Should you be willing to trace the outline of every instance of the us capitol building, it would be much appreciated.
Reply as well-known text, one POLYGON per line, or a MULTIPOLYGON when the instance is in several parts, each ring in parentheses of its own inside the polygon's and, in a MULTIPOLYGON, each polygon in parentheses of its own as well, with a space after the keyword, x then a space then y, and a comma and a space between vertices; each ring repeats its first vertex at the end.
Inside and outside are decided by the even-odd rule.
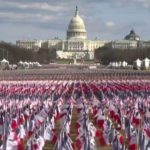
POLYGON ((28 49, 37 50, 42 47, 47 48, 55 48, 56 50, 57 58, 60 59, 90 59, 90 60, 94 59, 94 50, 100 47, 107 45, 112 48, 115 49, 135 49, 140 46, 143 47, 150 47, 150 41, 141 41, 139 36, 132 30, 130 32, 123 40, 110 41, 94 40, 89 40, 87 37, 87 33, 83 19, 81 18, 79 14, 78 7, 76 6, 75 14, 74 15, 70 22, 68 27, 66 36, 66 40, 62 40, 58 38, 53 39, 49 40, 20 40, 16 41, 16 45, 19 47, 28 49))
POLYGON ((34 49, 42 47, 49 48, 56 48, 57 58, 64 59, 71 59, 76 57, 78 59, 86 58, 91 60, 94 59, 94 50, 105 45, 106 43, 106 41, 96 40, 92 41, 87 39, 87 33, 83 19, 81 18, 79 14, 78 7, 76 7, 75 13, 69 24, 67 31, 67 33, 66 40, 61 40, 57 38, 50 40, 45 41, 39 40, 20 40, 16 41, 16 45, 20 47, 30 49, 34 49))

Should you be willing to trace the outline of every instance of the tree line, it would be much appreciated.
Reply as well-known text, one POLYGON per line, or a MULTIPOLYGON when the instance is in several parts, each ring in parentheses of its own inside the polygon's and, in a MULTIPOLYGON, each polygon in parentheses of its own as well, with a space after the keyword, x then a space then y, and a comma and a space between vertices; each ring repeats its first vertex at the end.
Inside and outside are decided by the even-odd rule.
POLYGON ((150 58, 150 48, 145 48, 129 49, 113 49, 106 46, 99 48, 95 50, 95 60, 105 65, 109 64, 109 62, 123 61, 127 61, 129 64, 133 64, 133 60, 134 62, 137 58, 142 59, 147 58, 145 57, 150 58))
POLYGON ((50 62, 56 59, 56 50, 54 48, 50 49, 46 48, 41 48, 37 51, 24 49, 25 48, 20 48, 15 45, 11 44, 12 43, 0 42, 0 60, 4 59, 2 58, 8 59, 11 64, 15 64, 21 60, 22 61, 29 61, 33 62, 34 61, 38 61, 38 62, 43 64, 44 62, 45 64, 50 62))

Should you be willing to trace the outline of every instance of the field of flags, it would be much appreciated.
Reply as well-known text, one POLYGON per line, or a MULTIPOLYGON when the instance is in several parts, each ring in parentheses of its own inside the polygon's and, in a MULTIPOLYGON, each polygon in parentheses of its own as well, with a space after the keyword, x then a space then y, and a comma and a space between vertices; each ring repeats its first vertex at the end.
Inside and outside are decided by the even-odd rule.
POLYGON ((15 81, 1 81, 0 84, 0 150, 150 150, 150 80, 126 80, 128 79, 118 80, 109 79, 107 80, 37 80, 15 81))
POLYGON ((57 65, 56 67, 55 65, 50 67, 48 66, 47 68, 37 69, 17 70, 12 70, 0 71, 0 81, 3 80, 16 80, 14 81, 23 80, 84 80, 88 81, 87 80, 111 79, 129 79, 133 80, 138 79, 145 79, 150 80, 150 71, 141 70, 137 70, 119 69, 108 69, 104 68, 98 69, 88 69, 87 66, 81 66, 65 65, 61 66, 57 65))

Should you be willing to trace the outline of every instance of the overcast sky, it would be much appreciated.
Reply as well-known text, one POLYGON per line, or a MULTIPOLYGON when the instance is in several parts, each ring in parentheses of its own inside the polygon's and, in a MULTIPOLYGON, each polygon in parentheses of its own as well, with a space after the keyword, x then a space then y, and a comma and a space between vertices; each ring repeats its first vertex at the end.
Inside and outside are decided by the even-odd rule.
POLYGON ((0 40, 10 42, 14 42, 19 39, 51 39, 55 37, 59 37, 62 39, 66 39, 66 31, 70 20, 74 14, 76 4, 77 2, 79 9, 80 15, 84 20, 88 34, 88 39, 93 39, 96 37, 103 40, 109 40, 122 39, 133 28, 139 36, 140 35, 142 40, 150 40, 150 0, 79 0, 76 2, 76 0, 0 0, 0 40))

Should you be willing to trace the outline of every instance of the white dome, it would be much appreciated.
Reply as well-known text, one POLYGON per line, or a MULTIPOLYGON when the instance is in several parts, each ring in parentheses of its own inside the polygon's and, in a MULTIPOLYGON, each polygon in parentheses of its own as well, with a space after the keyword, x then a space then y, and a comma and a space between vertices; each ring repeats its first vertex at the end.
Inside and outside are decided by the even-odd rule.
POLYGON ((87 38, 86 31, 83 19, 79 16, 78 11, 78 7, 76 7, 75 15, 71 20, 68 27, 67 34, 67 39, 85 39, 87 38))

